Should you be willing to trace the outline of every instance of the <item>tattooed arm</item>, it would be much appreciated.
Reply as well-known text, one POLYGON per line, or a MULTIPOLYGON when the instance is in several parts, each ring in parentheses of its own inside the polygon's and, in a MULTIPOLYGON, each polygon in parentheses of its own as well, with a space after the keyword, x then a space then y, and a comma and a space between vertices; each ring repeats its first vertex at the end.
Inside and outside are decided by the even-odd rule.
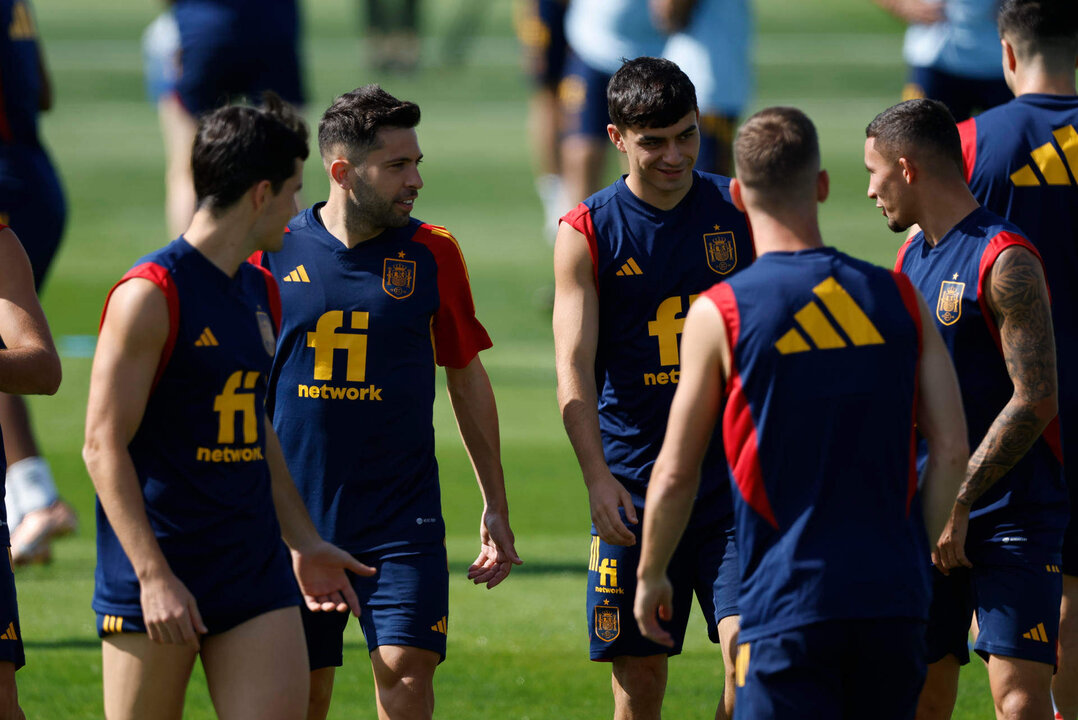
POLYGON ((986 284, 987 301, 999 329, 1003 354, 1014 389, 1012 397, 996 418, 970 460, 965 479, 958 496, 958 502, 970 506, 1021 459, 1057 413, 1057 388, 1056 357, 1049 299, 1041 264, 1031 252, 1021 247, 1011 247, 1001 253, 994 264, 986 284))

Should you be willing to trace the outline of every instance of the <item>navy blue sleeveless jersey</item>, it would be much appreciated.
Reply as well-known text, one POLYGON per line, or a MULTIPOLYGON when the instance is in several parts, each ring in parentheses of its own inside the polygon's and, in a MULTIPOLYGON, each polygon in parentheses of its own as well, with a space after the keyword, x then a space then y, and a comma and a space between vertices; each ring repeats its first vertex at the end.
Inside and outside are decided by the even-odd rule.
POLYGON ((492 343, 475 316, 464 259, 454 238, 445 229, 413 220, 349 249, 326 230, 315 213, 316 204, 291 220, 282 251, 264 254, 259 260, 281 284, 284 317, 271 377, 272 418, 293 477, 322 536, 350 552, 359 553, 421 543, 441 543, 444 539, 432 417, 435 388, 435 364, 461 369, 492 343))
MULTIPOLYGON (((908 276, 926 299, 957 371, 967 424, 970 452, 979 446, 993 421, 1011 398, 1014 390, 1002 353, 999 331, 983 290, 997 256, 1014 245, 1038 253, 1015 225, 980 207, 945 234, 933 248, 920 232, 905 243, 899 251, 896 268, 908 276)), ((1020 461, 980 497, 971 510, 966 550, 971 562, 1014 563, 1028 561, 1059 562, 1060 544, 1068 516, 1067 496, 1058 459, 1058 424, 1055 420, 1020 461)), ((922 465, 928 449, 922 441, 919 448, 919 461, 922 465)))
MULTIPOLYGON (((235 614, 243 604, 270 602, 268 597, 249 598, 252 588, 268 585, 298 605, 300 598, 272 500, 269 470, 265 457, 264 405, 279 313, 279 298, 274 281, 262 270, 246 263, 230 278, 181 237, 138 261, 116 286, 133 278, 149 279, 165 294, 169 311, 169 332, 139 428, 128 447, 141 487, 149 522, 172 571, 195 596, 202 616, 235 614)), ((139 584, 132 567, 99 502, 97 506, 97 560, 93 610, 119 616, 141 615, 139 584)))
MULTIPOLYGON (((680 375, 679 340, 688 306, 703 291, 751 264, 755 253, 745 216, 730 203, 729 178, 694 171, 693 184, 683 201, 670 210, 659 210, 636 197, 622 179, 584 201, 562 219, 586 237, 593 264, 599 303, 599 326, 595 366, 600 430, 606 462, 613 475, 629 490, 636 505, 643 506, 650 474, 665 435, 668 413, 680 375)), ((706 510, 711 519, 731 512, 725 465, 717 440, 704 459, 695 511, 706 510)))
POLYGON ((982 205, 1018 226, 1041 254, 1052 299, 1052 310, 1057 352, 1062 452, 1069 480, 1078 499, 1078 97, 1028 94, 959 124, 967 177, 972 193, 982 205))
POLYGON ((740 573, 741 642, 826 620, 880 618, 926 618, 928 608, 928 550, 921 515, 912 507, 917 486, 914 456, 914 427, 921 328, 915 293, 907 278, 847 256, 832 248, 765 253, 747 270, 703 295, 719 309, 728 337, 733 365, 725 387, 722 432, 733 492, 740 573))
POLYGON ((38 144, 37 120, 43 79, 40 73, 37 31, 28 0, 0 0, 0 147, 12 143, 34 146, 38 144))

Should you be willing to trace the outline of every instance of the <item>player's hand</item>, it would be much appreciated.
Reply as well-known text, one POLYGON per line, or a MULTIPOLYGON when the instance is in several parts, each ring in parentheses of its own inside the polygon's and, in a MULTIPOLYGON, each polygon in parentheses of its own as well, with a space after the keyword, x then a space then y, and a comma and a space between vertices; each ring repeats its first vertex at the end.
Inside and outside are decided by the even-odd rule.
POLYGON ((374 575, 376 570, 361 563, 349 553, 325 541, 320 541, 309 548, 292 550, 293 569, 308 609, 314 612, 346 612, 350 610, 358 618, 361 613, 361 609, 350 579, 345 571, 364 576, 374 575))
POLYGON ((656 27, 663 33, 672 34, 681 30, 687 25, 697 0, 649 0, 649 7, 652 20, 656 27))
POLYGON ((197 650, 200 646, 199 635, 208 632, 198 610, 196 600, 183 583, 169 570, 161 574, 140 580, 140 603, 148 637, 154 642, 182 645, 188 645, 197 650))
POLYGON ((515 551, 515 537, 509 525, 507 514, 485 511, 482 518, 480 532, 481 548, 478 556, 468 570, 468 578, 478 585, 484 582, 489 590, 503 581, 509 574, 513 565, 519 565, 523 563, 515 551))
POLYGON ((673 636, 659 625, 658 620, 669 621, 673 617, 672 602, 673 588, 667 577, 664 575, 658 578, 638 577, 634 606, 634 615, 641 633, 650 640, 672 648, 674 644, 673 636))
POLYGON ((936 567, 945 575, 949 575, 950 571, 959 567, 972 567, 971 563, 966 556, 964 549, 969 520, 969 507, 957 502, 953 506, 951 514, 940 536, 932 553, 932 560, 936 567))
POLYGON ((895 0, 893 7, 894 14, 908 23, 928 25, 940 22, 945 19, 945 15, 943 3, 938 1, 934 2, 927 0, 895 0))
POLYGON ((608 473, 604 478, 597 479, 588 484, 591 518, 601 539, 609 544, 624 546, 636 545, 636 537, 621 519, 619 509, 624 509, 627 521, 637 525, 638 519, 631 495, 617 479, 608 473))

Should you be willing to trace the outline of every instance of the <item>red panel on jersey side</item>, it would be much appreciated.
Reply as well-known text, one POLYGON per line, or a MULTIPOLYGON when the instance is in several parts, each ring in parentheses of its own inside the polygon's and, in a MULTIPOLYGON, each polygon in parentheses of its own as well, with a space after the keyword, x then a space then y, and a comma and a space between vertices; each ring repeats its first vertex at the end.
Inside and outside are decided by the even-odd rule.
POLYGON ((102 311, 99 329, 103 325, 109 302, 116 289, 125 282, 134 278, 141 278, 149 280, 155 284, 164 294, 167 302, 169 321, 169 330, 154 377, 152 387, 156 386, 167 365, 176 342, 179 325, 179 300, 177 288, 168 270, 162 266, 152 262, 148 262, 136 266, 129 270, 109 292, 102 311))
MULTIPOLYGON (((918 343, 918 355, 917 366, 915 371, 910 434, 910 459, 909 474, 906 503, 906 512, 908 516, 918 486, 917 463, 917 410, 919 399, 919 376, 921 359, 924 345, 922 320, 916 292, 909 278, 900 272, 892 273, 901 298, 916 327, 918 343)), ((901 265, 901 253, 899 263, 901 265)))
POLYGON ((598 253, 596 232, 589 208, 581 202, 577 207, 562 217, 561 220, 583 234, 586 240, 593 267, 593 273, 597 293, 599 288, 598 275, 598 253))
POLYGON ((961 142, 965 176, 967 184, 971 181, 975 166, 977 153, 976 136, 976 119, 972 117, 957 124, 961 142))

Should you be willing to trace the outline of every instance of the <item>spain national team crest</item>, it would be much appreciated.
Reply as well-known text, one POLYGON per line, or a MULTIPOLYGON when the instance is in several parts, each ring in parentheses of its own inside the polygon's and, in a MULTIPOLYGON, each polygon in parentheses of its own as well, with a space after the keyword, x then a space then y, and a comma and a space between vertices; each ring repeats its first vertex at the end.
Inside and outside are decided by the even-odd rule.
POLYGON ((595 616, 595 632, 598 638, 605 642, 611 642, 619 636, 620 632, 619 607, 610 605, 599 605, 594 608, 595 616))
POLYGON ((269 315, 261 309, 256 312, 257 322, 264 348, 270 356, 274 355, 276 342, 275 337, 274 325, 269 315))
POLYGON ((961 317, 961 303, 965 286, 965 282, 942 281, 936 312, 937 317, 943 325, 952 325, 961 317))
POLYGON ((416 268, 416 261, 400 259, 384 258, 382 286, 385 292, 395 299, 403 299, 409 297, 414 291, 416 268))
POLYGON ((737 266, 737 257, 734 232, 728 231, 703 234, 708 266, 715 272, 721 275, 729 274, 737 266))

